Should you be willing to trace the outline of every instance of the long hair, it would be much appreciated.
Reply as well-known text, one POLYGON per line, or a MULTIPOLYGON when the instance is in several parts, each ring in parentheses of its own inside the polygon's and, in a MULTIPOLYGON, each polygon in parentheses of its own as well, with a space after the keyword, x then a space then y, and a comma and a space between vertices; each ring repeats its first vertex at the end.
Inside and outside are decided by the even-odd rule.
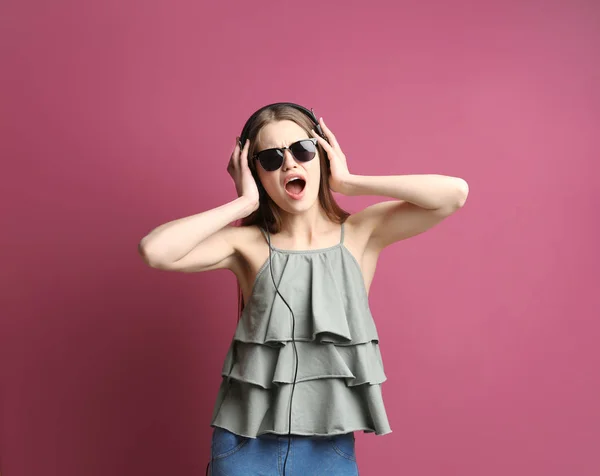
MULTIPOLYGON (((310 138, 310 132, 314 127, 313 122, 304 114, 298 110, 289 106, 278 104, 265 109, 258 115, 250 126, 248 134, 248 138, 251 142, 247 157, 252 157, 258 149, 256 138, 263 127, 272 122, 287 120, 293 121, 305 130, 310 138)), ((281 210, 267 194, 260 181, 256 168, 256 161, 251 160, 249 166, 259 190, 259 207, 252 213, 241 220, 240 226, 251 226, 255 225, 262 228, 266 228, 268 232, 274 234, 280 232, 282 225, 281 210)), ((329 186, 330 171, 329 166, 329 158, 321 145, 317 142, 317 147, 320 163, 320 183, 318 195, 319 203, 330 220, 339 224, 344 223, 350 214, 338 205, 329 186)), ((244 307, 243 295, 238 281, 238 322, 244 307)))

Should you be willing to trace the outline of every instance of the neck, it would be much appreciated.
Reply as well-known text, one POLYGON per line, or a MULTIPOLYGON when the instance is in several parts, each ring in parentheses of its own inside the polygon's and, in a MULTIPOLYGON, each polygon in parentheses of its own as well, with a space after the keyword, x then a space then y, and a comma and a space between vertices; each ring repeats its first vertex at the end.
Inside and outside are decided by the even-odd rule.
POLYGON ((318 235, 331 229, 331 221, 318 202, 306 212, 299 214, 290 214, 282 211, 282 226, 279 234, 289 238, 292 242, 301 244, 305 243, 309 245, 313 243, 318 235))

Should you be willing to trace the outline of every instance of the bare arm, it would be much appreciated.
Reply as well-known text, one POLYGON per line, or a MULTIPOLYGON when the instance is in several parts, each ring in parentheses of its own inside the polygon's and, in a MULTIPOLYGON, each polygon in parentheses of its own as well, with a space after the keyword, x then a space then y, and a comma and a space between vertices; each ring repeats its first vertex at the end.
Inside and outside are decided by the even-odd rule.
POLYGON ((138 245, 138 249, 144 260, 151 267, 168 270, 191 272, 222 268, 232 269, 235 262, 236 244, 235 237, 240 227, 229 226, 232 222, 245 217, 258 208, 259 196, 257 186, 247 165, 247 157, 250 141, 247 141, 242 151, 238 142, 232 154, 227 168, 234 181, 238 195, 237 199, 218 207, 187 217, 182 218, 160 225, 143 238, 138 245))
POLYGON ((468 195, 468 185, 466 181, 457 177, 430 174, 424 175, 385 176, 380 177, 350 176, 344 191, 350 195, 373 195, 386 196, 397 200, 378 203, 368 207, 357 215, 364 230, 369 230, 369 246, 378 251, 393 243, 424 232, 442 221, 464 205, 468 195))
POLYGON ((142 239, 138 247, 141 255, 149 266, 161 269, 184 271, 203 271, 220 268, 231 268, 232 258, 235 251, 233 236, 234 227, 228 226, 231 222, 243 218, 253 211, 254 205, 248 198, 242 196, 224 205, 197 214, 172 221, 159 226, 142 239))
POLYGON ((368 238, 367 247, 377 253, 390 244, 424 232, 437 224, 463 206, 469 193, 468 183, 463 178, 435 174, 381 176, 367 176, 350 174, 346 158, 335 136, 321 118, 319 123, 330 141, 326 141, 313 131, 311 135, 315 136, 327 153, 331 166, 330 187, 335 191, 348 195, 370 195, 390 197, 397 200, 372 205, 354 216, 353 220, 368 238))

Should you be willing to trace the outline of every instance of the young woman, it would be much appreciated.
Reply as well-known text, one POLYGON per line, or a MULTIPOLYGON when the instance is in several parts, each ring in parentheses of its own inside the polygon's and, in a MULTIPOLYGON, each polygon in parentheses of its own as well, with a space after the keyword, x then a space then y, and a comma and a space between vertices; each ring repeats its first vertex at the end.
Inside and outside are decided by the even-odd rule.
POLYGON ((459 209, 467 199, 468 185, 462 178, 434 175, 365 176, 352 174, 335 134, 309 110, 292 103, 273 103, 258 110, 248 120, 230 158, 228 168, 239 197, 217 208, 160 225, 141 240, 139 250, 151 267, 173 271, 196 272, 227 268, 237 276, 243 309, 223 366, 223 379, 212 418, 211 475, 358 475, 353 433, 360 430, 381 435, 391 432, 384 406, 380 386, 385 379, 376 327, 369 309, 368 294, 380 252, 393 243, 426 231, 459 209), (336 204, 332 191, 347 195, 373 195, 391 198, 349 215, 336 204), (231 225, 240 219, 241 226, 231 225))

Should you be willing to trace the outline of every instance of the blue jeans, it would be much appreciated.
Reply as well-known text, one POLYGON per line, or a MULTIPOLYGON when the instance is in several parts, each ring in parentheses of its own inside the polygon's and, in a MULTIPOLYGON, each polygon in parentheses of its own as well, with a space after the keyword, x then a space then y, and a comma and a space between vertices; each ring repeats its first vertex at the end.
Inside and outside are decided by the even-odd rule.
MULTIPOLYGON (((288 435, 263 434, 256 438, 240 436, 220 427, 215 427, 213 431, 211 449, 212 463, 208 474, 212 476, 284 476, 283 468, 288 446, 288 435)), ((345 434, 328 436, 311 436, 291 435, 290 449, 285 467, 285 476, 358 476, 358 468, 356 460, 354 432, 345 434)))

